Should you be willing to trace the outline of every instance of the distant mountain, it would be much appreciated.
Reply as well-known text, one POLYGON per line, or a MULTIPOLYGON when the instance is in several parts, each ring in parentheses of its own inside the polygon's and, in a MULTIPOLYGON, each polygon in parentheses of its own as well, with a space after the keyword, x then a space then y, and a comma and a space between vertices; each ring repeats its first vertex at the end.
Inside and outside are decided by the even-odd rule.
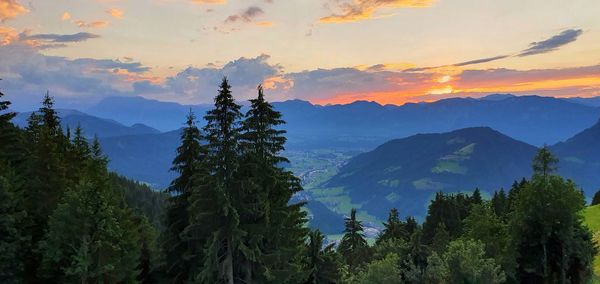
POLYGON ((600 107, 600 97, 593 97, 585 98, 579 97, 576 97, 572 98, 566 98, 565 100, 572 102, 578 103, 584 105, 595 107, 600 107))
POLYGON ((285 102, 275 104, 282 112, 288 123, 287 127, 292 143, 298 138, 304 145, 319 147, 326 143, 338 146, 371 148, 391 139, 413 135, 419 133, 429 133, 444 132, 469 127, 488 126, 519 140, 538 146, 545 144, 553 144, 566 139, 596 122, 600 116, 600 109, 553 98, 530 96, 506 96, 506 98, 489 100, 482 99, 460 98, 447 99, 429 103, 407 104, 400 106, 383 106, 370 102, 356 102, 348 105, 312 106, 295 102, 285 102))
POLYGON ((175 174, 169 170, 177 148, 180 142, 180 130, 176 130, 164 133, 136 135, 113 137, 108 137, 100 139, 103 151, 109 158, 109 169, 113 170, 132 179, 150 184, 156 188, 162 189, 169 185, 170 181, 175 177, 175 174))
POLYGON ((559 173, 574 180, 579 186, 583 187, 586 193, 590 196, 597 191, 600 186, 600 120, 596 124, 569 139, 564 142, 552 146, 552 151, 560 158, 559 169, 559 173))
MULTIPOLYGON (((74 110, 59 109, 57 111, 61 119, 61 125, 66 131, 67 127, 73 130, 79 125, 83 128, 84 134, 87 138, 92 138, 95 134, 99 137, 108 137, 128 135, 151 134, 161 133, 159 131, 143 124, 137 123, 130 126, 126 126, 116 121, 109 119, 100 118, 93 116, 74 110)), ((31 112, 25 112, 23 113, 19 113, 13 120, 14 123, 20 127, 27 127, 27 121, 31 114, 31 112)))
POLYGON ((96 116, 113 119, 125 124, 143 123, 162 131, 170 131, 178 129, 183 126, 184 121, 191 108, 200 119, 209 108, 207 105, 182 105, 177 103, 165 102, 147 99, 140 97, 108 97, 86 111, 86 112, 96 116))
MULTIPOLYGON (((421 133, 436 133, 471 127, 488 126, 519 140, 538 146, 557 143, 571 137, 596 122, 600 117, 600 108, 557 98, 530 96, 517 96, 506 94, 494 94, 480 99, 466 98, 458 98, 446 99, 430 103, 406 104, 401 106, 389 105, 383 106, 373 102, 359 101, 350 104, 321 106, 298 100, 273 103, 276 109, 282 112, 287 124, 284 128, 288 130, 289 147, 297 149, 316 148, 343 148, 369 150, 389 140, 421 133)), ((125 124, 142 123, 163 131, 170 131, 182 127, 185 116, 191 107, 201 121, 209 105, 189 106, 144 99, 140 97, 112 97, 86 111, 96 116, 110 118, 125 124)))
POLYGON ((390 141, 369 152, 358 155, 341 168, 338 174, 322 185, 326 188, 342 188, 355 204, 361 204, 361 209, 372 215, 383 219, 390 208, 396 207, 404 214, 419 215, 425 212, 426 201, 437 191, 453 192, 473 190, 477 187, 488 192, 510 186, 512 182, 531 175, 531 162, 537 150, 534 146, 513 139, 488 127, 476 127, 463 129, 441 134, 422 134, 390 141))

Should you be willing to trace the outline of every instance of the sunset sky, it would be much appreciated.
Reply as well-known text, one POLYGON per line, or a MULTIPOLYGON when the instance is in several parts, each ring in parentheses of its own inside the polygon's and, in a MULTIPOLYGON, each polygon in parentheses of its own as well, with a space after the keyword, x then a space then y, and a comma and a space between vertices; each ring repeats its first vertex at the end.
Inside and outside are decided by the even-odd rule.
POLYGON ((600 95, 600 1, 592 0, 332 0, 0 0, 0 84, 0 88, 14 104, 15 109, 32 109, 47 90, 65 105, 85 107, 109 96, 136 96, 183 103, 210 103, 222 76, 227 75, 232 83, 236 97, 243 100, 253 96, 257 84, 263 83, 272 101, 300 99, 322 104, 367 100, 387 104, 436 100, 449 97, 480 96, 492 93, 528 94, 560 97, 575 96, 587 97, 600 95))

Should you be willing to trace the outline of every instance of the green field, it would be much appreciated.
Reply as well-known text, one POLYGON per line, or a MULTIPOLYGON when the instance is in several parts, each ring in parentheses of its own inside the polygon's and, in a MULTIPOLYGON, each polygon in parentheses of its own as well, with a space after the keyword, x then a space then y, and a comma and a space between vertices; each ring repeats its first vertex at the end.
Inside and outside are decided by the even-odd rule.
MULTIPOLYGON (((594 205, 596 206, 591 206, 587 208, 583 211, 584 221, 588 228, 592 231, 594 235, 594 239, 600 247, 600 205, 594 205)), ((593 283, 600 283, 600 255, 597 255, 594 261, 594 267, 595 279, 593 283)))

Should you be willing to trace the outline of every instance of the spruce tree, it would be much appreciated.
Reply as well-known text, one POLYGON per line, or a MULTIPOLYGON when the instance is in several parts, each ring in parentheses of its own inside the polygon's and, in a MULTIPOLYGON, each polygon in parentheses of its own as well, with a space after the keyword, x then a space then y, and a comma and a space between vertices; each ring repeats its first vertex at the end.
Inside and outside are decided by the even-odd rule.
POLYGON ((251 105, 242 124, 242 132, 240 143, 242 151, 241 164, 237 179, 240 185, 242 203, 237 206, 240 217, 240 227, 247 235, 243 244, 246 249, 242 251, 241 259, 242 271, 245 283, 257 282, 262 283, 279 283, 291 281, 295 278, 301 278, 300 257, 307 231, 304 227, 305 221, 305 214, 301 209, 302 204, 289 204, 292 195, 301 190, 299 181, 292 173, 281 168, 281 163, 290 161, 280 155, 286 141, 284 130, 277 129, 284 123, 279 112, 275 111, 272 105, 265 100, 262 87, 258 85, 258 98, 250 100, 251 105))
POLYGON ((408 240, 408 234, 406 231, 405 224, 400 220, 398 210, 395 208, 391 208, 387 221, 383 224, 384 228, 380 235, 379 235, 377 239, 377 243, 384 241, 397 239, 408 240))
POLYGON ((338 247, 338 251, 344 259, 345 263, 353 269, 365 262, 368 255, 368 245, 363 232, 364 231, 362 223, 356 219, 356 209, 353 208, 349 217, 345 218, 345 233, 338 247))
POLYGON ((25 268, 26 282, 39 282, 38 275, 41 257, 36 249, 43 238, 47 227, 48 218, 57 206, 65 190, 75 183, 67 179, 65 163, 66 150, 69 143, 62 132, 59 119, 53 107, 53 99, 46 93, 42 106, 37 113, 33 113, 29 119, 25 133, 27 152, 27 158, 24 165, 24 175, 28 177, 24 186, 24 200, 25 208, 28 213, 26 230, 31 242, 26 253, 25 268))
POLYGON ((534 175, 540 176, 545 178, 549 175, 553 174, 557 170, 558 158, 552 154, 547 146, 545 146, 540 149, 536 155, 533 160, 533 169, 534 175))
POLYGON ((593 197, 591 204, 592 206, 600 204, 600 190, 596 192, 593 197))
POLYGON ((309 240, 306 247, 305 266, 305 270, 307 274, 307 279, 303 282, 306 284, 326 284, 339 283, 340 276, 339 263, 334 247, 334 243, 324 246, 324 236, 317 230, 309 232, 309 240))
POLYGON ((7 148, 11 144, 15 142, 14 137, 15 133, 14 132, 14 128, 11 121, 16 115, 16 113, 9 111, 10 101, 3 101, 2 98, 4 95, 0 90, 0 158, 4 156, 9 154, 7 148))
POLYGON ((239 228, 240 217, 236 207, 240 202, 240 196, 241 192, 235 179, 238 170, 240 153, 239 148, 239 142, 240 130, 239 121, 241 117, 240 106, 236 104, 232 95, 228 81, 224 77, 219 90, 219 94, 215 97, 214 108, 208 112, 204 118, 207 124, 204 128, 208 150, 206 161, 208 174, 195 177, 201 180, 199 187, 195 188, 190 201, 192 203, 191 212, 193 220, 190 225, 190 232, 194 238, 204 238, 203 234, 208 234, 208 239, 203 242, 205 248, 203 258, 204 259, 197 277, 200 282, 209 283, 223 282, 232 284, 235 280, 236 272, 234 257, 240 248, 240 241, 245 234, 239 228))
POLYGON ((119 207, 118 199, 111 193, 105 182, 97 180, 89 180, 83 179, 77 187, 67 193, 62 201, 50 218, 48 233, 45 239, 40 245, 40 249, 43 253, 43 264, 45 276, 58 282, 105 283, 132 282, 136 280, 140 248, 135 230, 125 211, 119 207))
POLYGON ((14 169, 11 168, 8 163, 0 159, 0 283, 6 283, 10 284, 23 282, 23 267, 22 258, 27 238, 23 231, 23 222, 26 216, 26 213, 23 207, 20 186, 21 182, 14 169))
POLYGON ((191 109, 187 117, 186 126, 182 131, 181 138, 181 144, 177 149, 177 154, 173 161, 171 170, 179 174, 179 176, 173 180, 171 184, 166 190, 169 195, 167 203, 163 249, 166 263, 166 272, 173 280, 173 282, 178 283, 186 281, 190 279, 191 259, 198 249, 193 247, 188 237, 185 236, 185 230, 189 225, 189 200, 194 184, 194 175, 197 175, 202 169, 206 151, 205 147, 201 145, 202 138, 199 130, 196 125, 195 116, 191 109))
POLYGON ((552 174, 552 169, 556 167, 556 159, 545 149, 541 149, 534 162, 536 171, 530 182, 524 184, 516 195, 512 222, 511 227, 514 233, 514 246, 517 250, 518 278, 520 282, 553 283, 564 283, 568 280, 574 283, 582 283, 588 280, 591 273, 590 266, 595 251, 590 232, 582 223, 580 212, 585 207, 585 201, 582 193, 573 182, 552 174))

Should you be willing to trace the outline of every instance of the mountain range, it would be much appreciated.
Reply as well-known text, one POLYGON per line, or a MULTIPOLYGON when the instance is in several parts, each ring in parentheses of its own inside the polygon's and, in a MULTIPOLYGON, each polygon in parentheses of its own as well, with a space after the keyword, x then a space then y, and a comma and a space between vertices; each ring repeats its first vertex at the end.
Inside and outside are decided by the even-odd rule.
MULTIPOLYGON (((478 99, 468 98, 452 98, 429 103, 410 103, 399 106, 393 105, 381 105, 373 102, 359 101, 344 105, 315 105, 305 101, 295 100, 274 103, 275 108, 282 112, 287 124, 289 147, 294 148, 312 149, 327 147, 359 149, 366 150, 371 149, 389 140, 421 133, 436 133, 471 127, 488 126, 518 140, 534 145, 553 144, 566 140, 596 122, 600 117, 600 108, 588 103, 593 99, 568 100, 548 97, 500 95, 496 94, 478 99)), ((163 131, 176 130, 183 126, 185 116, 191 109, 196 113, 203 125, 202 118, 209 105, 183 105, 145 99, 138 97, 116 97, 106 99, 84 112, 95 116, 113 119, 125 125, 141 123, 163 131)))
MULTIPOLYGON (((157 134, 161 131, 140 123, 134 123, 130 126, 127 126, 114 120, 101 118, 84 113, 76 110, 58 109, 57 112, 61 119, 61 127, 66 130, 67 128, 74 130, 79 124, 83 130, 84 135, 88 138, 93 138, 94 136, 103 137, 111 137, 129 135, 157 134)), ((28 118, 31 116, 31 112, 21 112, 12 120, 16 125, 23 128, 27 126, 28 118)))

